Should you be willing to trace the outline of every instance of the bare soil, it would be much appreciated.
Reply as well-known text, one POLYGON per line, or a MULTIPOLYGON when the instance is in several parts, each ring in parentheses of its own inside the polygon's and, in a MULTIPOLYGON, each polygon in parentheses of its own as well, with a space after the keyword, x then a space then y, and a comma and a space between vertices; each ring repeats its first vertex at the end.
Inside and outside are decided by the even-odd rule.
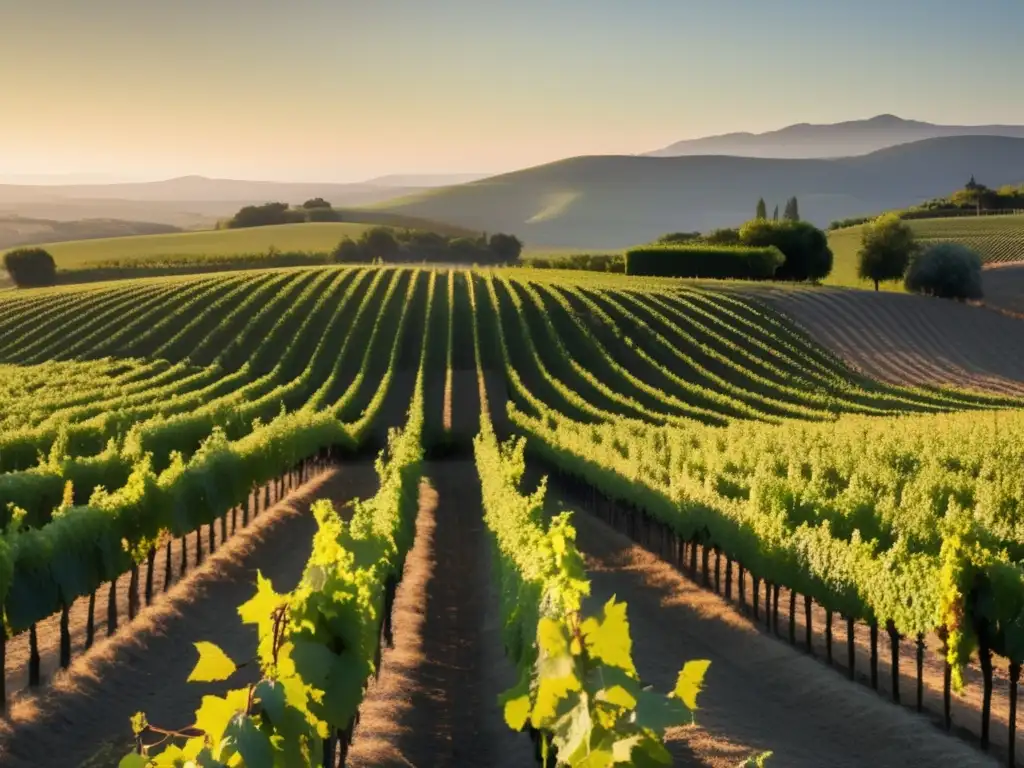
MULTIPOLYGON (((764 290, 757 295, 794 319, 817 340, 868 376, 899 384, 955 386, 1015 396, 1024 395, 1024 321, 982 308, 947 300, 902 294, 819 287, 801 290, 764 290)), ((1013 270, 1003 269, 995 272, 1010 275, 1013 270)), ((1024 276, 1019 282, 1024 289, 1024 276)))
MULTIPOLYGON (((257 571, 270 578, 281 592, 295 586, 309 554, 315 522, 307 512, 312 501, 325 497, 340 505, 354 497, 373 495, 378 481, 372 462, 363 462, 327 471, 299 488, 265 512, 152 605, 76 660, 68 670, 57 675, 49 688, 15 701, 0 733, 0 763, 6 768, 50 766, 114 765, 122 753, 109 746, 130 743, 129 717, 143 709, 152 723, 177 729, 189 724, 203 694, 215 692, 218 687, 185 682, 197 659, 192 643, 202 640, 218 643, 236 662, 254 657, 256 637, 253 628, 241 624, 235 609, 252 595, 257 571), (114 762, 93 759, 97 750, 108 752, 114 762)), ((49 643, 47 634, 39 640, 49 643)))
POLYGON ((497 591, 493 586, 490 544, 484 530, 478 481, 472 461, 450 461, 428 465, 429 481, 422 485, 415 543, 407 557, 393 612, 395 646, 383 653, 380 675, 367 692, 346 764, 351 768, 402 766, 528 766, 533 763, 529 737, 510 731, 503 721, 496 697, 514 684, 514 672, 502 653, 497 591))
POLYGON ((991 265, 982 272, 983 283, 984 305, 1013 315, 1019 318, 1024 318, 1024 263, 1016 262, 995 265, 991 265))
MULTIPOLYGON (((745 758, 770 750, 775 754, 768 764, 799 768, 880 766, 990 766, 999 764, 969 745, 936 729, 928 719, 891 704, 869 689, 852 684, 808 656, 762 633, 732 604, 686 579, 680 572, 587 513, 579 510, 574 516, 580 550, 585 553, 592 586, 589 608, 594 609, 614 595, 628 603, 634 658, 643 682, 668 691, 686 660, 709 659, 711 664, 697 714, 697 726, 671 730, 668 743, 677 765, 734 766, 745 758)), ((570 506, 552 495, 551 508, 570 506)))

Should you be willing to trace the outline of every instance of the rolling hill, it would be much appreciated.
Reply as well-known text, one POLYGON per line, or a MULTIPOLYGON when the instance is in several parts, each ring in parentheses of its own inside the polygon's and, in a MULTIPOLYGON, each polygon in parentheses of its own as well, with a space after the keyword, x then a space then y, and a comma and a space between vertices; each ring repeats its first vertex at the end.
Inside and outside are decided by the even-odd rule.
POLYGON ((112 219, 89 219, 74 221, 63 221, 0 215, 0 250, 30 244, 138 235, 167 234, 179 231, 177 227, 158 223, 112 219))
POLYGON ((939 125, 926 122, 903 119, 893 115, 881 115, 868 119, 831 124, 796 124, 774 131, 759 133, 740 132, 680 141, 669 146, 645 154, 658 157, 701 155, 728 155, 769 158, 823 158, 861 155, 899 144, 935 138, 957 136, 986 135, 1024 138, 1024 126, 992 125, 968 126, 939 125))
POLYGON ((758 197, 764 197, 770 208, 797 194, 803 217, 823 227, 834 219, 911 205, 960 187, 973 174, 991 186, 1024 181, 1024 139, 984 136, 938 138, 892 147, 863 156, 837 159, 770 159, 717 156, 680 157, 588 156, 573 158, 457 186, 426 191, 376 205, 372 208, 445 221, 477 230, 514 232, 532 246, 604 249, 627 247, 670 231, 701 230, 735 225, 751 218, 758 197))
MULTIPOLYGON (((961 243, 979 252, 986 264, 993 265, 1017 262, 1024 263, 1024 215, 990 216, 924 219, 907 220, 908 224, 921 243, 946 242, 961 243)), ((834 285, 868 288, 872 286, 870 281, 862 281, 857 276, 857 258, 864 225, 859 225, 829 232, 829 244, 834 256, 834 270, 827 282, 834 285)), ((888 283, 881 286, 882 290, 903 291, 901 283, 888 283)), ((986 298, 990 292, 987 281, 985 290, 986 298)), ((996 277, 990 282, 998 283, 1000 278, 996 277)))
POLYGON ((86 219, 119 219, 155 222, 185 229, 212 228, 218 219, 229 216, 245 205, 277 201, 299 204, 308 198, 323 197, 339 207, 362 206, 417 192, 430 186, 426 183, 410 186, 401 183, 404 179, 387 179, 355 184, 315 183, 288 183, 207 178, 200 176, 187 176, 163 181, 97 184, 0 184, 0 216, 4 215, 67 221, 86 219))
POLYGON ((56 260, 58 269, 63 271, 93 267, 114 262, 127 266, 128 262, 200 262, 206 259, 221 261, 229 258, 265 254, 272 249, 282 253, 305 253, 328 254, 345 237, 356 238, 372 226, 385 225, 427 229, 454 236, 474 234, 465 230, 429 222, 378 214, 379 221, 356 223, 342 222, 293 224, 247 228, 103 238, 43 244, 56 260))

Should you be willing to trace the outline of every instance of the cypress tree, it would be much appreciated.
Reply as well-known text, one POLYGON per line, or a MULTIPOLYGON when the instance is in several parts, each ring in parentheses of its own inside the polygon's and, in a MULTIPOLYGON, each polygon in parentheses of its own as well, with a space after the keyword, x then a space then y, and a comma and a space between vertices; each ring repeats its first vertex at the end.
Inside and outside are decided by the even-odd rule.
POLYGON ((763 220, 767 218, 766 204, 763 198, 759 198, 756 209, 756 214, 755 218, 759 220, 763 220))
POLYGON ((774 209, 773 220, 774 222, 778 222, 779 218, 779 209, 777 203, 774 209))
POLYGON ((797 198, 795 196, 790 198, 787 202, 784 213, 784 218, 789 221, 800 221, 797 198))

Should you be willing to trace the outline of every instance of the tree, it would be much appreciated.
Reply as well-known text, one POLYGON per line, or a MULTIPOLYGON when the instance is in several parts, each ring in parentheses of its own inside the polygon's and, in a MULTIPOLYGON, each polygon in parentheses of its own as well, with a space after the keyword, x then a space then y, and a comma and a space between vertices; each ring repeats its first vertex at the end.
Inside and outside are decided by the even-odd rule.
POLYGON ((366 262, 370 260, 364 252, 361 244, 347 237, 340 241, 338 245, 331 254, 332 261, 336 263, 359 263, 366 262))
POLYGON ((21 248, 9 252, 4 255, 4 266, 15 285, 21 288, 52 286, 56 284, 56 267, 54 259, 46 250, 39 248, 21 248))
POLYGON ((302 205, 303 209, 332 208, 332 204, 325 200, 321 196, 307 200, 302 205))
POLYGON ((516 236, 500 233, 491 236, 488 242, 488 246, 498 262, 506 264, 515 264, 519 259, 523 248, 523 244, 516 236))
POLYGON ((933 245, 920 252, 911 262, 905 281, 905 286, 909 291, 944 298, 961 300, 982 298, 982 260, 977 252, 961 244, 946 242, 933 245))
POLYGON ((798 204, 797 198, 794 196, 787 201, 783 216, 784 220, 795 222, 800 220, 798 204))
POLYGON ((876 292, 881 281, 898 280, 904 277, 912 257, 918 248, 912 229, 893 212, 882 216, 865 226, 862 236, 861 248, 858 253, 858 274, 860 278, 873 280, 876 292))
POLYGON ((778 222, 779 220, 779 209, 777 204, 775 205, 772 221, 774 222, 778 222))
POLYGON ((380 260, 384 262, 392 262, 396 260, 401 247, 392 230, 385 227, 375 227, 363 233, 359 242, 366 257, 370 260, 380 260))
POLYGON ((767 218, 766 204, 763 198, 760 198, 757 203, 756 212, 755 218, 759 220, 763 220, 767 218))
POLYGON ((753 220, 745 224, 740 231, 741 244, 753 247, 777 247, 785 256, 785 263, 775 272, 775 279, 799 281, 822 279, 830 274, 833 266, 833 257, 825 233, 808 222, 798 221, 773 222, 753 220))
POLYGON ((227 228, 243 228, 301 222, 305 220, 305 214, 300 211, 292 211, 287 203, 277 202, 272 202, 261 205, 246 206, 239 210, 227 223, 227 228))

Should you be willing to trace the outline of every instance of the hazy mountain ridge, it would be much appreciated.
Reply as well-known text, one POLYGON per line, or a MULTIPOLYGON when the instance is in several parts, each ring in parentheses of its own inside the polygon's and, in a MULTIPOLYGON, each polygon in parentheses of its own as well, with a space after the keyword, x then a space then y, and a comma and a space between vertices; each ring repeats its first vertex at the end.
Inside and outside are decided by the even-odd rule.
POLYGON ((119 220, 115 219, 86 219, 74 221, 63 221, 0 215, 0 250, 25 245, 48 242, 95 239, 136 235, 169 234, 182 231, 178 227, 152 222, 119 220))
POLYGON ((645 153, 646 157, 667 157, 703 155, 728 155, 750 157, 790 159, 805 158, 836 158, 868 154, 887 147, 924 140, 960 136, 998 136, 1024 139, 1024 126, 1002 125, 959 126, 935 124, 902 118, 886 114, 867 119, 828 124, 798 123, 778 130, 761 133, 737 132, 676 142, 664 148, 645 153))
POLYGON ((990 186, 1024 182, 1024 139, 978 136, 933 139, 884 149, 868 155, 836 159, 774 159, 721 156, 670 157, 620 156, 588 156, 572 158, 467 184, 424 192, 375 207, 450 222, 478 230, 514 232, 531 245, 585 248, 618 248, 645 241, 669 231, 700 230, 736 225, 752 217, 757 199, 764 196, 770 209, 796 194, 803 217, 825 227, 831 220, 904 207, 959 189, 973 175, 990 186))

